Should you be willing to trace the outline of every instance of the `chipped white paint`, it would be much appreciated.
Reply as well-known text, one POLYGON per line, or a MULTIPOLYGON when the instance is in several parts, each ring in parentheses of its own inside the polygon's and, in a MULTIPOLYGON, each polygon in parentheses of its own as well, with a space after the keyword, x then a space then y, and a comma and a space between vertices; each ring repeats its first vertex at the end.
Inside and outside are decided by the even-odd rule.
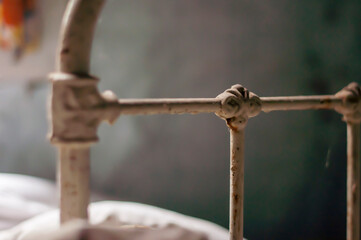
POLYGON ((87 219, 88 217, 87 207, 89 203, 89 192, 90 156, 90 150, 88 147, 82 148, 78 148, 63 146, 59 147, 58 168, 58 172, 57 174, 60 191, 60 219, 62 223, 77 218, 87 219))
MULTIPOLYGON (((93 34, 98 15, 104 2, 103 0, 92 0, 88 1, 74 0, 69 2, 65 13, 63 19, 56 62, 56 71, 67 74, 75 74, 88 75, 89 69, 90 53, 93 34)), ((66 145, 64 146, 58 146, 59 155, 58 160, 58 183, 60 190, 60 196, 61 222, 63 223, 74 218, 80 218, 87 219, 87 208, 89 200, 89 195, 90 151, 89 146, 85 146, 66 145)), ((59 103, 60 107, 67 100, 61 96, 57 96, 60 98, 51 100, 51 108, 52 124, 55 125, 54 118, 57 114, 66 115, 61 108, 54 107, 59 103)), ((52 97, 56 96, 57 89, 53 83, 53 92, 52 97)), ((61 123, 66 125, 66 122, 61 123)), ((67 129, 71 131, 74 129, 67 129)))
POLYGON ((230 130, 231 137, 230 184, 230 240, 238 240, 243 238, 244 165, 244 129, 249 118, 258 115, 261 111, 323 109, 332 109, 342 114, 348 125, 348 187, 347 228, 348 240, 359 240, 360 176, 359 158, 360 152, 360 138, 359 127, 361 116, 361 89, 356 83, 352 83, 335 95, 315 96, 259 97, 240 85, 233 86, 215 98, 171 99, 119 99, 110 91, 100 94, 97 89, 96 78, 89 76, 89 67, 91 44, 96 21, 105 0, 71 0, 68 5, 63 22, 57 61, 57 73, 50 75, 53 82, 51 105, 52 126, 50 135, 52 142, 60 148, 58 173, 61 196, 60 210, 62 223, 74 218, 87 218, 87 210, 89 195, 89 145, 97 141, 96 133, 98 125, 104 120, 112 123, 120 115, 157 114, 214 113, 225 120, 230 130))
POLYGON ((229 222, 230 240, 236 240, 243 239, 243 227, 244 209, 243 205, 244 201, 244 129, 239 130, 231 129, 230 132, 230 196, 229 222))

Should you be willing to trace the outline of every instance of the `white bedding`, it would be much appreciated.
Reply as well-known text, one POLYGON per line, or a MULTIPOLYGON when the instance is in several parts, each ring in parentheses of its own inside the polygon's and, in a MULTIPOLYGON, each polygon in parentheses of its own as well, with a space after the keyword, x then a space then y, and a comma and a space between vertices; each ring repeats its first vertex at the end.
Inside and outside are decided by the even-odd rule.
MULTIPOLYGON (((39 232, 43 233, 56 231, 59 227, 59 214, 56 208, 57 197, 55 185, 45 180, 27 176, 12 174, 0 174, 0 228, 4 230, 0 232, 0 240, 24 240, 39 232)), ((103 224, 117 228, 117 234, 123 234, 120 226, 129 225, 136 225, 154 228, 159 230, 148 232, 154 235, 164 232, 164 234, 178 234, 178 236, 187 236, 191 239, 223 240, 228 238, 228 231, 216 224, 163 209, 139 203, 115 201, 105 201, 91 204, 89 208, 90 223, 96 225, 103 224), (191 233, 194 233, 193 237, 190 236, 191 233)), ((89 231, 98 231, 96 227, 91 227, 83 224, 79 227, 89 231)), ((126 231, 123 236, 130 234, 139 234, 139 229, 135 229, 135 232, 126 231)), ((147 231, 141 230, 144 235, 147 231)))
POLYGON ((0 230, 9 228, 18 224, 23 221, 39 214, 55 208, 57 207, 57 198, 55 184, 46 180, 24 175, 14 174, 1 174, 0 176, 0 230))
POLYGON ((82 221, 77 220, 66 224, 59 229, 50 233, 30 234, 22 240, 36 240, 40 239, 53 240, 128 240, 132 239, 141 240, 206 240, 208 239, 206 235, 201 233, 188 230, 178 226, 170 225, 160 228, 152 228, 136 226, 117 226, 106 224, 108 225, 90 225, 82 221))
MULTIPOLYGON (((89 207, 90 223, 95 225, 104 224, 114 226, 134 225, 165 229, 170 226, 176 226, 180 229, 184 229, 192 232, 204 234, 210 240, 224 240, 228 238, 228 231, 225 229, 213 223, 159 208, 142 204, 130 202, 107 201, 103 202, 93 203, 89 207)), ((0 240, 22 240, 26 239, 31 235, 38 232, 52 232, 59 228, 58 214, 58 210, 52 210, 52 211, 42 214, 26 221, 7 231, 0 232, 0 240)))

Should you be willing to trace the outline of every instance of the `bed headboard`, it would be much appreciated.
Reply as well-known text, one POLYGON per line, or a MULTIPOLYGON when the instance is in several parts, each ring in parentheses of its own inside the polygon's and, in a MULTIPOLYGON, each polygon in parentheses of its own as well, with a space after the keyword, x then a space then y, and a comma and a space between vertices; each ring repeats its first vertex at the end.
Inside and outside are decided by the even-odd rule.
POLYGON ((90 146, 98 141, 97 132, 98 125, 103 121, 114 122, 119 115, 166 114, 187 114, 214 113, 219 117, 225 120, 230 132, 230 207, 229 222, 230 239, 234 240, 243 238, 244 163, 244 132, 248 119, 256 116, 261 112, 320 109, 326 109, 333 110, 342 115, 347 127, 347 240, 360 240, 360 125, 361 117, 361 93, 360 86, 356 83, 351 83, 334 95, 308 96, 260 97, 240 85, 235 85, 213 98, 146 99, 118 99, 112 91, 99 92, 97 88, 98 78, 90 75, 89 70, 90 55, 93 35, 97 19, 105 0, 70 0, 65 13, 62 24, 56 62, 56 72, 49 75, 52 82, 52 90, 49 115, 51 124, 49 136, 51 142, 57 146, 59 154, 58 159, 58 180, 60 191, 60 218, 62 223, 75 218, 87 218, 87 211, 89 196, 90 146))

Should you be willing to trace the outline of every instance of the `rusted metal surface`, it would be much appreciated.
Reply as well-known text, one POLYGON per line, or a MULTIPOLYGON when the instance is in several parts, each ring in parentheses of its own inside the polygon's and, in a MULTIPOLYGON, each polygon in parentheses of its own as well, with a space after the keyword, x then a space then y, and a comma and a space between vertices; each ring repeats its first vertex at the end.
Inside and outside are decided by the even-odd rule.
POLYGON ((230 132, 230 240, 240 240, 243 236, 244 165, 244 132, 248 119, 257 115, 262 111, 267 112, 281 110, 332 109, 342 114, 348 126, 348 166, 347 195, 348 199, 347 214, 347 240, 354 240, 359 239, 360 209, 360 165, 359 161, 360 149, 360 125, 361 114, 360 87, 355 83, 350 84, 335 95, 313 96, 259 97, 240 85, 235 85, 215 98, 165 99, 118 99, 110 90, 100 94, 97 87, 97 78, 89 76, 89 67, 91 47, 94 30, 98 16, 105 0, 71 0, 64 15, 57 58, 56 72, 50 76, 53 84, 50 111, 52 125, 50 136, 52 142, 59 147, 58 174, 58 179, 61 197, 60 201, 61 223, 74 218, 87 218, 87 208, 89 200, 89 181, 90 161, 89 146, 98 140, 96 133, 98 125, 103 121, 114 122, 119 115, 162 114, 181 114, 214 113, 227 122, 230 132))
POLYGON ((87 207, 89 202, 89 183, 90 165, 89 161, 90 155, 90 150, 88 147, 78 148, 64 146, 59 147, 58 168, 58 183, 60 190, 60 219, 61 223, 77 218, 88 219, 87 207))
POLYGON ((60 40, 57 52, 56 67, 57 71, 82 75, 88 75, 89 73, 91 47, 96 23, 105 0, 70 0, 64 14, 62 25, 61 24, 60 40))
MULTIPOLYGON (((119 99, 117 108, 120 110, 120 115, 135 115, 158 114, 172 114, 193 113, 214 112, 221 116, 226 104, 228 108, 226 114, 230 114, 232 115, 235 108, 232 104, 238 105, 233 102, 227 103, 224 101, 230 101, 229 96, 220 96, 215 99, 210 98, 204 99, 191 98, 187 99, 119 99)), ((257 103, 263 112, 293 110, 329 109, 333 109, 342 105, 342 99, 333 95, 325 95, 321 96, 298 96, 276 97, 261 97, 257 103)))
POLYGON ((360 240, 360 123, 347 123, 347 240, 360 240))
POLYGON ((361 87, 356 83, 350 83, 350 84, 337 93, 336 96, 342 99, 342 105, 336 108, 335 110, 343 115, 343 119, 347 125, 347 240, 360 240, 360 133, 361 111, 361 87))
POLYGON ((88 146, 98 141, 97 132, 98 125, 103 121, 107 121, 111 123, 116 119, 119 113, 108 107, 113 103, 102 96, 98 93, 97 87, 98 79, 90 76, 82 76, 66 73, 54 73, 50 75, 52 83, 51 105, 50 103, 52 123, 49 134, 50 139, 53 144, 62 145, 83 146, 88 146))
POLYGON ((361 121, 361 89, 358 83, 352 82, 345 87, 336 94, 336 97, 340 98, 342 100, 342 104, 339 106, 335 107, 335 110, 343 115, 343 120, 350 123, 360 123, 361 121))
POLYGON ((243 206, 244 198, 244 129, 230 129, 230 193, 230 209, 229 222, 230 240, 238 240, 243 239, 243 224, 244 210, 243 206))
POLYGON ((259 97, 242 86, 238 84, 228 89, 217 97, 222 99, 223 108, 228 110, 216 114, 225 120, 230 130, 230 194, 229 217, 229 222, 230 240, 238 240, 243 239, 243 220, 244 184, 244 131, 249 117, 255 117, 261 110, 261 101, 259 97))
POLYGON ((261 97, 262 105, 262 111, 266 112, 284 110, 297 110, 320 109, 333 109, 338 106, 342 105, 342 100, 334 95, 324 95, 322 96, 303 96, 269 97, 261 97))
POLYGON ((204 113, 211 113, 218 112, 221 107, 221 100, 214 98, 199 98, 197 99, 120 99, 117 106, 120 115, 136 115, 141 114, 145 115, 150 114, 183 114, 187 113, 191 114, 204 113))
POLYGON ((247 91, 241 92, 236 89, 242 86, 236 85, 214 98, 162 99, 117 99, 114 93, 108 90, 101 94, 98 90, 97 85, 97 78, 87 75, 81 75, 65 73, 54 73, 50 75, 53 84, 51 101, 52 123, 50 134, 51 141, 56 144, 90 145, 98 140, 96 132, 99 125, 103 120, 112 123, 121 115, 177 114, 185 114, 214 113, 223 119, 227 119, 227 124, 231 121, 235 121, 234 116, 238 116, 237 120, 246 125, 248 118, 258 115, 260 111, 291 110, 322 109, 334 109, 346 116, 346 111, 353 111, 353 105, 345 104, 344 99, 339 95, 309 96, 272 97, 260 98, 253 93, 247 91), (243 116, 242 120, 239 116, 243 116))
MULTIPOLYGON (((68 3, 66 11, 64 15, 61 29, 56 62, 56 72, 64 74, 73 74, 88 79, 91 46, 96 22, 102 6, 105 0, 73 0, 68 3)), ((74 218, 80 218, 87 219, 87 208, 89 200, 89 184, 90 161, 89 146, 81 145, 83 146, 69 145, 58 146, 59 155, 58 158, 58 183, 60 190, 60 214, 62 223, 74 218)), ((61 130, 57 136, 61 138, 63 133, 74 131, 74 127, 69 128, 66 122, 60 120, 61 116, 66 116, 67 112, 63 111, 62 106, 70 99, 64 99, 65 96, 57 95, 59 88, 53 83, 51 107, 50 112, 52 123, 52 131, 54 134, 54 125, 59 125, 61 130)), ((87 120, 86 121, 78 124, 81 129, 87 120)), ((76 98, 78 94, 74 93, 72 97, 76 98)), ((79 87, 81 93, 83 87, 79 87)), ((83 104, 79 104, 80 109, 83 104)), ((86 143, 90 141, 85 139, 86 143)), ((72 119, 76 120, 77 116, 72 119)))
POLYGON ((360 133, 361 111, 361 88, 357 83, 353 82, 348 85, 335 95, 342 100, 342 104, 334 109, 343 115, 343 119, 347 125, 347 240, 360 240, 360 133))

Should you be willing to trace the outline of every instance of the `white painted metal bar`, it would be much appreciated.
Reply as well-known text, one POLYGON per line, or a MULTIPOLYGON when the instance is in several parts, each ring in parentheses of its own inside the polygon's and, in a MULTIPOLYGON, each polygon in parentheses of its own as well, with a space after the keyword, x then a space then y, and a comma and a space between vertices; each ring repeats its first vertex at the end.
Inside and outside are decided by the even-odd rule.
POLYGON ((347 126, 347 240, 360 240, 360 123, 349 123, 348 121, 347 126))
MULTIPOLYGON (((220 97, 213 98, 177 99, 114 99, 110 94, 104 94, 102 99, 94 85, 85 84, 84 87, 88 89, 90 99, 97 100, 95 105, 89 104, 85 107, 69 107, 63 108, 62 104, 52 106, 52 111, 56 112, 59 117, 69 114, 86 126, 88 126, 87 117, 97 115, 94 119, 94 128, 84 128, 83 135, 78 131, 85 143, 79 141, 65 122, 57 122, 57 137, 59 138, 58 179, 61 197, 60 202, 61 221, 62 223, 74 218, 87 218, 87 208, 89 200, 89 191, 90 151, 87 144, 95 140, 96 134, 96 127, 101 120, 107 120, 111 122, 119 115, 156 114, 172 114, 213 112, 227 121, 231 133, 230 173, 230 240, 240 240, 243 236, 244 156, 244 128, 248 118, 256 116, 260 110, 267 112, 281 110, 334 109, 345 116, 349 114, 349 106, 343 105, 347 99, 339 95, 308 96, 270 97, 258 98, 239 85, 233 87, 220 97), (67 126, 67 139, 63 135, 63 126, 67 126), (235 123, 239 127, 235 127, 231 123, 235 123), (87 134, 91 130, 93 134, 87 134)), ((95 25, 103 4, 105 0, 70 0, 64 16, 57 57, 57 65, 56 69, 58 73, 70 73, 73 77, 68 80, 77 84, 81 81, 88 79, 91 47, 95 25)), ((360 148, 359 124, 348 123, 348 207, 347 228, 348 240, 354 240, 359 239, 360 209, 360 167, 359 162, 360 148)), ((61 84, 53 88, 61 87, 62 93, 72 96, 76 88, 71 89, 69 84, 61 84)), ((75 100, 89 103, 86 94, 75 100)), ((66 102, 66 99, 55 99, 59 101, 66 102)))
MULTIPOLYGON (((221 98, 189 98, 185 99, 179 98, 180 99, 175 98, 173 99, 120 99, 113 105, 120 113, 120 115, 136 115, 159 114, 177 114, 190 113, 194 114, 199 113, 208 113, 212 112, 217 113, 221 108, 221 98)), ((323 95, 319 96, 298 96, 276 97, 261 97, 262 111, 266 112, 282 110, 301 110, 324 109, 333 109, 337 106, 342 105, 342 99, 332 95, 323 95)))
POLYGON ((118 104, 119 110, 121 115, 126 115, 149 114, 178 114, 189 113, 193 114, 202 113, 210 113, 219 111, 221 107, 221 100, 216 98, 200 98, 196 99, 122 99, 118 100, 119 106, 118 104))
MULTIPOLYGON (((74 0, 69 2, 65 13, 63 19, 57 56, 56 70, 59 72, 77 74, 88 75, 89 71, 89 66, 91 46, 93 38, 93 34, 98 15, 101 11, 104 0, 74 0)), ((59 152, 58 163, 58 185, 60 189, 60 212, 61 224, 74 218, 79 218, 88 219, 87 209, 89 201, 89 191, 90 151, 89 147, 77 147, 64 145, 57 148, 59 152)))
POLYGON ((230 205, 229 222, 230 240, 239 240, 243 239, 243 213, 244 191, 244 130, 230 129, 230 205))
POLYGON ((58 72, 89 75, 91 48, 95 27, 99 15, 105 0, 71 0, 68 4, 64 15, 61 27, 60 38, 57 55, 56 64, 56 68, 58 72))
POLYGON ((65 222, 75 218, 81 218, 85 219, 88 217, 87 208, 89 201, 89 193, 90 155, 89 147, 77 148, 63 146, 59 148, 58 175, 58 182, 60 185, 60 218, 61 222, 65 222))
POLYGON ((320 109, 333 109, 337 106, 342 104, 342 99, 338 98, 333 95, 322 95, 318 96, 296 96, 274 97, 261 97, 262 105, 262 111, 267 112, 279 110, 297 110, 320 109))

